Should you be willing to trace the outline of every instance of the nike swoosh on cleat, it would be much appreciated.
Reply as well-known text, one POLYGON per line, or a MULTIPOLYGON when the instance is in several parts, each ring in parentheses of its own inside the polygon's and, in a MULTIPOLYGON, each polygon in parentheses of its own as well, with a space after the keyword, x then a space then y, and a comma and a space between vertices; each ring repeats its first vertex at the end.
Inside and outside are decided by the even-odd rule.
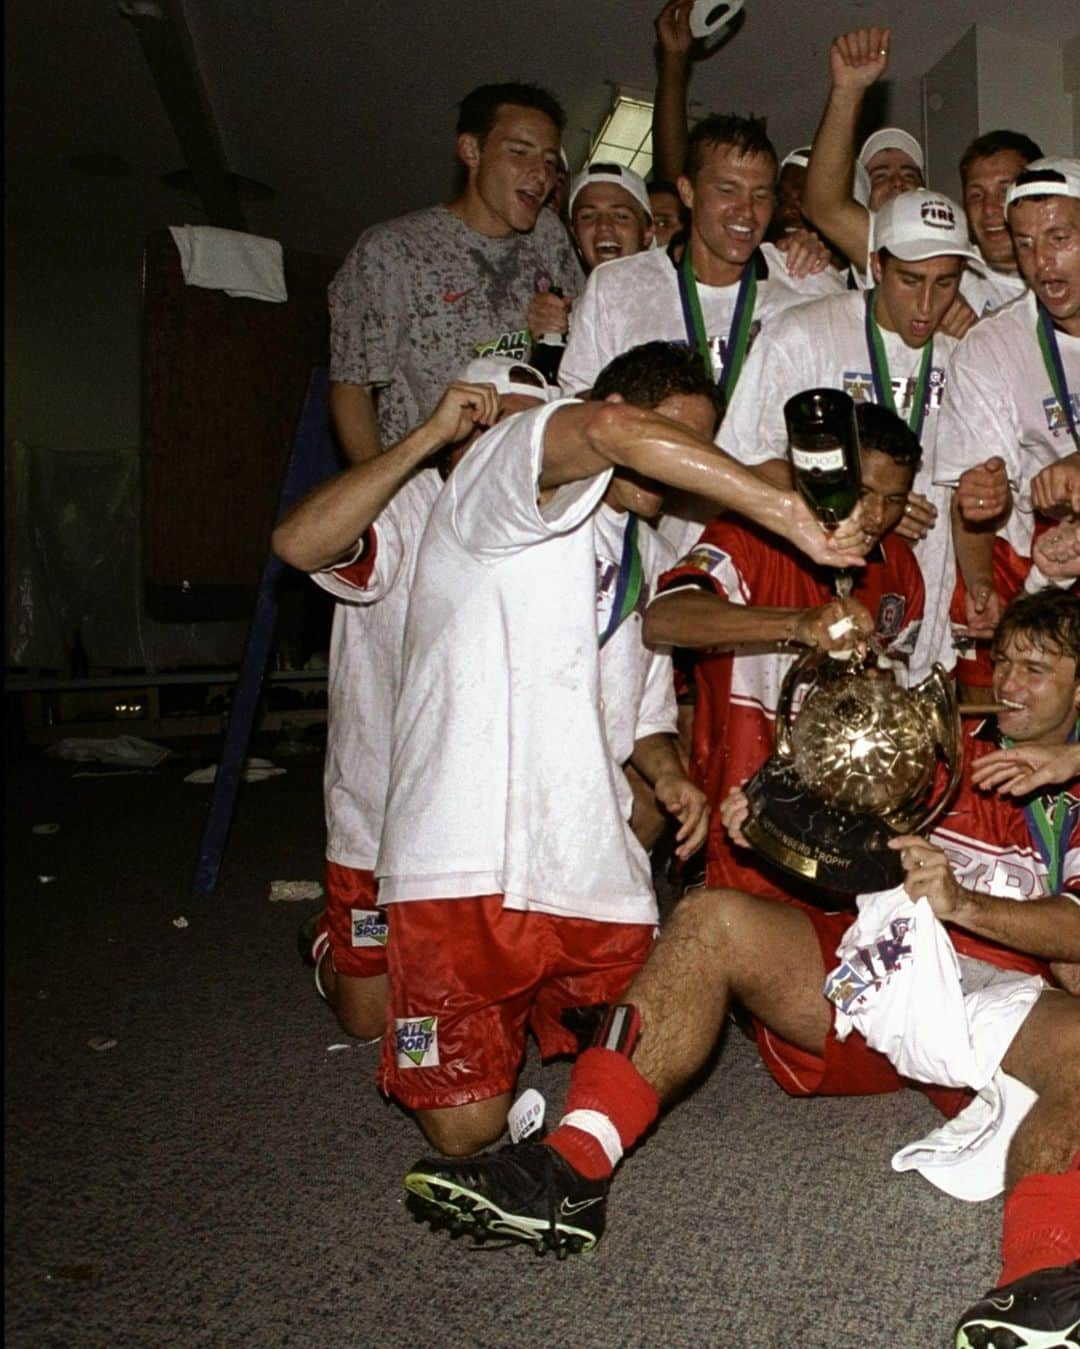
POLYGON ((580 1201, 572 1202, 565 1198, 561 1201, 559 1209, 560 1215, 568 1217, 578 1213, 602 1201, 601 1197, 595 1197, 580 1201))
POLYGON ((472 291, 476 287, 470 287, 461 291, 446 290, 442 296, 445 303, 452 304, 456 302, 472 291))

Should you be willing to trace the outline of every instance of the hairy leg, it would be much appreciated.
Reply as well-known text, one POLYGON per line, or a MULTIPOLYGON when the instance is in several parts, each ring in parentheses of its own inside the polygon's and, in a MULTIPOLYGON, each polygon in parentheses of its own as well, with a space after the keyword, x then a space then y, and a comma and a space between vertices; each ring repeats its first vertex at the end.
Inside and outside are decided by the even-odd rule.
POLYGON ((731 998, 736 997, 757 1017, 782 1037, 812 1052, 822 1053, 831 1022, 830 1007, 821 993, 825 972, 816 936, 806 913, 785 903, 727 890, 702 890, 689 893, 679 905, 623 999, 642 1014, 643 1033, 634 1055, 634 1066, 649 1081, 663 1101, 674 1098, 705 1062, 722 1028, 731 998))
POLYGON ((1013 1138, 1007 1162, 1006 1187, 1010 1190, 1024 1175, 1065 1171, 1080 1147, 1080 1001, 1061 990, 1045 990, 1013 1039, 1001 1067, 1040 1094, 1013 1138))

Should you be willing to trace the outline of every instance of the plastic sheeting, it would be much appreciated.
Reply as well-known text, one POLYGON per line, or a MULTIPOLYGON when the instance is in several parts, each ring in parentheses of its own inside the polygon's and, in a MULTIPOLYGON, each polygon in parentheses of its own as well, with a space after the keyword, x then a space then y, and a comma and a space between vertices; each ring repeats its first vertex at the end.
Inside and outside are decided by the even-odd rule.
POLYGON ((71 673, 77 634, 90 667, 158 669, 192 666, 223 666, 240 661, 248 623, 159 624, 146 617, 142 597, 139 538, 139 459, 135 450, 108 451, 33 447, 18 441, 8 444, 5 462, 5 566, 6 665, 10 667, 71 673))

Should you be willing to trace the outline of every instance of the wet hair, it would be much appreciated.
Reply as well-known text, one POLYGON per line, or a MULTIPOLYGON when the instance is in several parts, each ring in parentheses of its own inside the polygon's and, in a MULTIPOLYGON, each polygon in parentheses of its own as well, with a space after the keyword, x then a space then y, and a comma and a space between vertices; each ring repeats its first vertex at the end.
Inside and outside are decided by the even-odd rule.
POLYGON ((773 159, 774 167, 779 163, 777 153, 766 131, 764 119, 723 114, 711 114, 695 125, 688 138, 684 170, 685 176, 692 180, 700 170, 707 152, 721 145, 732 146, 742 157, 764 155, 773 159))
POLYGON ((506 105, 534 109, 546 115, 561 133, 565 126, 566 118, 565 112, 558 100, 547 90, 535 84, 518 82, 505 82, 479 86, 466 95, 460 104, 456 130, 457 135, 474 134, 482 145, 495 123, 500 107, 506 105))
POLYGON ((886 407, 871 402, 858 402, 855 408, 856 420, 861 450, 884 454, 900 465, 912 468, 913 474, 918 468, 922 458, 922 445, 915 433, 901 417, 886 407))
POLYGON ((969 144, 959 162, 959 172, 962 183, 966 183, 967 173, 976 160, 986 158, 1003 151, 1013 151, 1020 155, 1026 164, 1042 157, 1042 151, 1036 142, 1022 133, 1003 129, 988 132, 979 136, 969 144))
POLYGON ((707 370, 700 352, 684 343, 665 341, 652 341, 634 347, 614 358, 600 373, 589 395, 590 400, 602 401, 612 394, 618 394, 629 404, 645 409, 653 409, 670 397, 678 395, 700 395, 710 400, 718 420, 724 415, 724 396, 707 370))
POLYGON ((1007 605, 994 632, 992 654, 1000 654, 1010 639, 1022 634, 1038 650, 1052 650, 1073 658, 1080 676, 1080 596, 1054 586, 1048 586, 1032 594, 1021 593, 1007 605))

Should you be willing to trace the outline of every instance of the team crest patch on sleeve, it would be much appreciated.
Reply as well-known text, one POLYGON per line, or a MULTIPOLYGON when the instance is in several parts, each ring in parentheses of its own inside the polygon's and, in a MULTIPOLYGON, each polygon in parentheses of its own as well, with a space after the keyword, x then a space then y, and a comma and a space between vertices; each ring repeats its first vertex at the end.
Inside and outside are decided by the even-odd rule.
POLYGON ((693 568, 711 575, 729 562, 729 555, 719 548, 711 544, 700 542, 685 557, 678 566, 693 568))
POLYGON ((906 610, 906 597, 892 593, 886 593, 879 601, 876 625, 876 630, 879 637, 886 640, 894 639, 901 631, 906 610))
POLYGON ((388 924, 384 911, 379 909, 369 910, 351 909, 351 947, 385 947, 388 939, 388 924))
POLYGON ((414 1018, 395 1018, 395 1033, 396 1061, 399 1068, 418 1068, 438 1066, 440 1062, 438 1046, 438 1016, 414 1018))

